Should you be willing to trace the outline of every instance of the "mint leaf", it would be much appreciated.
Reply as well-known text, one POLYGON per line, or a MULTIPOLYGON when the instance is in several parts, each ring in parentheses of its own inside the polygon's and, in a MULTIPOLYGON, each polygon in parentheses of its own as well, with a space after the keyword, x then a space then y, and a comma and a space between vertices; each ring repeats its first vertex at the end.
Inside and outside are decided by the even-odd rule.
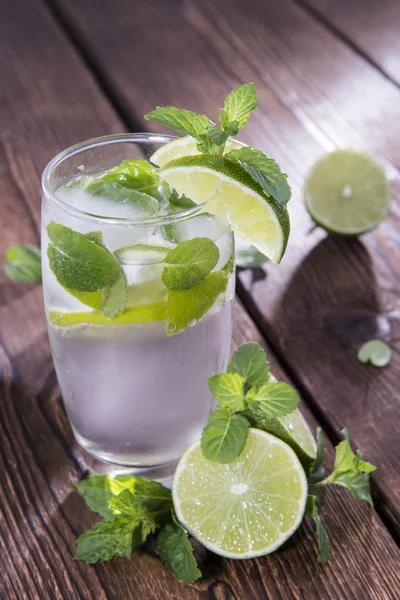
POLYGON ((60 224, 52 222, 47 225, 47 231, 50 241, 47 251, 51 269, 61 285, 79 291, 98 291, 110 284, 114 283, 121 273, 121 268, 114 256, 82 234, 60 224))
POLYGON ((41 254, 39 249, 31 245, 14 245, 8 249, 6 257, 7 257, 8 263, 4 265, 4 272, 7 277, 15 281, 34 283, 39 283, 41 280, 41 254))
POLYGON ((186 196, 183 193, 180 197, 175 189, 171 191, 169 198, 169 202, 170 206, 181 211, 187 210, 196 206, 196 204, 186 196))
MULTIPOLYGON (((85 188, 85 192, 93 196, 98 196, 122 204, 128 204, 134 207, 138 217, 149 217, 157 215, 159 211, 159 203, 156 197, 153 196, 157 194, 161 199, 161 195, 157 193, 157 188, 152 189, 152 185, 145 186, 144 184, 142 189, 148 189, 148 191, 152 191, 152 195, 135 189, 131 189, 117 182, 98 180, 93 180, 85 188)), ((137 187, 140 187, 139 182, 137 187)))
POLYGON ((76 486, 79 493, 83 498, 91 510, 99 514, 104 520, 112 520, 115 516, 109 505, 109 502, 113 495, 110 479, 108 476, 93 475, 79 482, 76 486))
POLYGON ((208 274, 201 283, 190 289, 168 292, 166 317, 167 319, 167 335, 170 336, 179 333, 198 321, 208 312, 220 295, 226 291, 228 278, 223 272, 219 271, 208 274))
POLYGON ((358 449, 355 456, 355 465, 358 471, 366 473, 370 473, 375 471, 376 470, 376 466, 368 462, 364 461, 363 456, 360 450, 358 449))
POLYGON ((332 482, 336 485, 347 488, 353 496, 360 500, 366 500, 370 506, 373 507, 373 502, 370 490, 370 483, 369 476, 366 472, 348 471, 336 474, 332 482))
POLYGON ((391 348, 384 341, 377 339, 366 342, 359 350, 357 357, 360 362, 365 363, 369 362, 376 367, 383 367, 389 364, 392 354, 391 348))
POLYGON ((96 524, 92 529, 87 531, 77 539, 77 551, 74 558, 77 560, 82 560, 89 564, 106 561, 119 557, 131 558, 134 544, 133 540, 135 532, 140 526, 140 522, 126 517, 122 517, 109 522, 101 522, 96 524))
POLYGON ((103 235, 101 231, 92 231, 85 234, 84 233, 85 237, 97 244, 99 246, 103 247, 103 235))
POLYGON ((244 147, 230 152, 224 155, 224 158, 233 161, 237 161, 262 188, 266 194, 272 197, 279 202, 286 205, 290 199, 291 195, 290 187, 287 181, 287 175, 282 173, 279 167, 274 160, 269 158, 262 152, 249 147, 244 147))
POLYGON ((230 133, 229 131, 223 131, 216 125, 213 124, 208 127, 207 132, 207 136, 211 141, 214 144, 219 147, 224 145, 229 137, 230 133))
POLYGON ((263 254, 253 246, 249 245, 248 247, 240 247, 236 248, 235 257, 237 267, 240 267, 246 269, 254 269, 259 267, 270 260, 263 254))
POLYGON ((240 375, 236 373, 221 373, 221 374, 213 376, 207 379, 208 386, 215 400, 220 403, 220 405, 227 408, 233 412, 238 412, 245 409, 244 394, 243 388, 244 386, 244 378, 240 375))
POLYGON ((250 117, 252 112, 258 106, 258 101, 255 87, 253 83, 249 83, 240 86, 231 91, 225 101, 223 109, 221 109, 219 118, 222 128, 226 131, 234 122, 236 126, 236 133, 229 135, 235 135, 246 124, 250 117))
POLYGON ((289 385, 283 382, 271 383, 264 384, 260 387, 255 386, 249 390, 246 396, 246 402, 250 409, 254 409, 271 418, 278 417, 292 413, 298 406, 300 399, 296 391, 289 385))
POLYGON ((111 318, 120 313, 125 309, 127 302, 127 286, 125 274, 121 268, 120 275, 114 282, 103 288, 102 293, 101 312, 108 317, 111 318))
POLYGON ((308 482, 310 487, 315 495, 319 496, 321 492, 321 488, 314 488, 314 484, 318 482, 323 480, 325 476, 325 469, 323 465, 323 441, 320 427, 318 427, 316 431, 317 451, 315 460, 310 474, 308 477, 308 482))
POLYGON ((169 106, 167 107, 159 107, 143 116, 147 120, 151 120, 157 123, 186 135, 198 138, 206 134, 208 127, 213 124, 205 115, 201 115, 193 112, 169 106))
POLYGON ((335 473, 345 472, 354 469, 355 465, 355 455, 351 448, 349 434, 346 428, 342 432, 342 433, 346 439, 338 444, 335 448, 336 453, 335 457, 334 468, 335 473))
POLYGON ((171 491, 160 483, 155 481, 151 481, 143 477, 132 477, 133 481, 133 485, 130 489, 136 499, 139 500, 142 505, 145 506, 157 523, 162 522, 167 517, 169 517, 172 506, 173 508, 171 491))
POLYGON ((197 565, 187 533, 173 515, 173 520, 165 524, 162 528, 157 539, 158 552, 162 561, 169 570, 181 581, 188 583, 192 583, 198 579, 202 574, 197 565))
MULTIPOLYGON (((106 172, 100 179, 103 182, 109 182, 114 183, 134 191, 140 192, 158 200, 162 199, 162 194, 159 187, 162 185, 158 172, 148 161, 140 159, 130 159, 124 161, 120 164, 106 172)), ((89 193, 94 193, 93 190, 96 182, 85 187, 89 193)), ((133 194, 132 198, 136 197, 133 194)))
POLYGON ((316 526, 317 537, 319 550, 318 559, 318 563, 322 563, 326 562, 329 558, 329 553, 330 545, 329 538, 327 534, 326 530, 322 523, 316 507, 317 498, 313 495, 309 495, 307 499, 306 512, 314 519, 316 526))
POLYGON ((243 377, 247 386, 261 385, 269 381, 270 369, 265 353, 257 343, 253 342, 249 342, 238 348, 234 354, 228 367, 228 373, 237 373, 243 377))
POLYGON ((249 423, 246 418, 238 414, 232 415, 229 409, 225 408, 220 408, 213 412, 210 416, 202 432, 201 441, 201 448, 204 456, 208 459, 225 464, 231 462, 240 455, 245 446, 248 433, 249 423))
POLYGON ((137 527, 135 538, 136 545, 142 544, 150 533, 154 533, 158 526, 158 524, 155 518, 143 504, 129 489, 125 489, 118 495, 112 497, 109 503, 110 507, 116 515, 128 518, 136 522, 140 525, 140 529, 137 527))
POLYGON ((162 272, 162 281, 167 288, 174 291, 179 290, 189 289, 200 283, 204 278, 216 265, 219 259, 219 251, 217 246, 208 238, 202 238, 198 237, 180 243, 168 253, 164 260, 167 265, 162 272))

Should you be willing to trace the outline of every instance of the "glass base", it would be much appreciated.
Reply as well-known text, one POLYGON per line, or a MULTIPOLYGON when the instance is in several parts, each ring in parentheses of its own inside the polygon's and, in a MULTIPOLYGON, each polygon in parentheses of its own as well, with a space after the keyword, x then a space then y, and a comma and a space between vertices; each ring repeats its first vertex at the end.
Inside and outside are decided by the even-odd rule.
POLYGON ((112 477, 119 475, 125 475, 142 476, 148 479, 158 481, 167 487, 171 487, 174 473, 178 462, 177 460, 166 464, 146 466, 131 466, 116 464, 90 454, 86 451, 85 461, 90 474, 105 475, 112 477))

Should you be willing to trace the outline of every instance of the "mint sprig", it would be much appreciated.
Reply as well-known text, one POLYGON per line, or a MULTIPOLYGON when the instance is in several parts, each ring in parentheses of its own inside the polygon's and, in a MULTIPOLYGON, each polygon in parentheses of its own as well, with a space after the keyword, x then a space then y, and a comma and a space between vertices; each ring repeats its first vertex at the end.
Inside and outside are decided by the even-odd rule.
POLYGON ((168 289, 173 291, 189 289, 199 284, 205 277, 217 265, 219 258, 219 250, 215 243, 208 238, 203 238, 197 237, 180 243, 174 248, 170 250, 164 260, 165 266, 163 270, 161 278, 164 284, 168 289))
POLYGON ((39 249, 34 246, 25 244, 13 245, 8 249, 6 257, 8 262, 4 266, 4 273, 8 278, 18 282, 37 283, 41 282, 41 254, 39 249))
POLYGON ((151 120, 180 133, 191 136, 198 140, 197 149, 202 153, 222 156, 227 139, 236 135, 247 122, 258 103, 255 87, 253 83, 249 83, 240 86, 230 92, 225 101, 224 106, 219 113, 220 127, 204 115, 170 106, 166 107, 158 107, 144 116, 146 120, 151 120))

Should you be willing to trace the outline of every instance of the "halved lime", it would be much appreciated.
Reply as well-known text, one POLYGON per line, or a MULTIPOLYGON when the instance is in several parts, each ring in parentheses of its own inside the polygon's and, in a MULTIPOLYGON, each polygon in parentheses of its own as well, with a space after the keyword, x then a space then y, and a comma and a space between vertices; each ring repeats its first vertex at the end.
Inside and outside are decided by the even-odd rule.
POLYGON ((213 552, 222 556, 239 559, 251 558, 271 553, 283 544, 295 531, 303 518, 308 491, 305 473, 296 455, 288 445, 274 436, 257 429, 250 429, 245 448, 239 457, 229 464, 222 464, 204 458, 199 441, 190 446, 181 459, 176 470, 173 483, 173 500, 178 519, 192 535, 213 552))
POLYGON ((280 262, 287 245, 290 228, 288 212, 286 207, 264 193, 262 189, 240 165, 221 157, 202 155, 196 155, 172 160, 161 168, 161 175, 171 187, 186 195, 198 204, 207 202, 206 208, 207 212, 227 218, 231 225, 233 230, 237 232, 242 239, 252 244, 261 252, 275 262, 280 262))
MULTIPOLYGON (((190 136, 184 136, 184 137, 176 139, 161 147, 151 156, 150 161, 157 166, 161 167, 172 160, 185 156, 191 156, 199 153, 197 148, 198 140, 190 136)), ((225 153, 245 146, 245 144, 233 139, 228 139, 225 146, 225 153)))
POLYGON ((337 150, 324 156, 313 166, 306 179, 304 191, 306 207, 313 220, 329 232, 334 234, 348 236, 361 234, 367 232, 379 223, 387 214, 390 204, 390 186, 383 168, 371 157, 364 153, 351 150, 337 150))

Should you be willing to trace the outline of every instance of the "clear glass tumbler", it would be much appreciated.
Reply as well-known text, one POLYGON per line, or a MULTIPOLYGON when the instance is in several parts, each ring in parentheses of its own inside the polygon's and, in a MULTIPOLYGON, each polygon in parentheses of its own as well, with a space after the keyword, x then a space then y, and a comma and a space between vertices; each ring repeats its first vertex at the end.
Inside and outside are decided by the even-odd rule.
POLYGON ((159 185, 156 214, 141 214, 119 195, 115 201, 88 194, 79 182, 90 181, 93 174, 106 173, 125 160, 149 160, 158 147, 174 139, 168 136, 145 134, 127 134, 90 140, 63 151, 48 164, 43 174, 42 231, 42 261, 44 297, 53 359, 65 406, 74 435, 80 445, 94 458, 111 464, 103 472, 115 473, 128 466, 130 472, 156 478, 169 477, 183 451, 199 437, 214 404, 205 379, 226 368, 231 342, 233 300, 234 296, 233 236, 227 222, 207 213, 207 203, 172 214, 166 209, 168 189, 159 185), (191 289, 171 291, 161 282, 165 254, 181 242, 198 237, 211 239, 219 249, 219 260, 212 272, 191 289), (91 274, 98 271, 97 254, 106 262, 101 275, 107 279, 110 268, 122 269, 127 291, 127 301, 124 310, 113 316, 105 315, 99 308, 106 289, 94 289, 91 274), (72 270, 72 274, 78 283, 67 283, 72 270))

